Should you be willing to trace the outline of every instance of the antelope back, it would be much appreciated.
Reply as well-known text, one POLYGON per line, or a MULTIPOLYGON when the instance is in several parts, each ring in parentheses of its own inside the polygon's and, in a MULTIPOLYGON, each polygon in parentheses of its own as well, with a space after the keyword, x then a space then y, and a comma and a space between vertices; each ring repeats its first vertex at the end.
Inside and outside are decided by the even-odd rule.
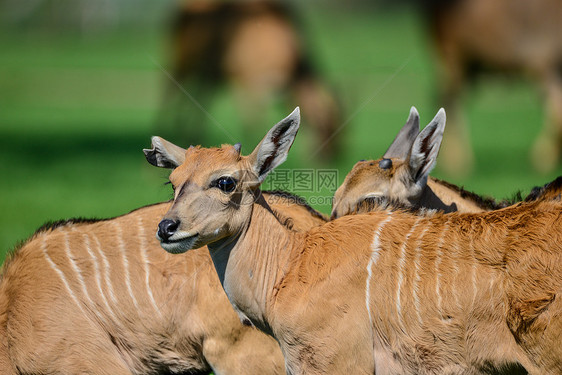
POLYGON ((285 224, 288 227, 296 231, 302 232, 314 227, 321 225, 327 222, 328 218, 323 214, 310 207, 302 197, 283 191, 262 191, 263 195, 267 202, 285 224))
MULTIPOLYGON (((562 307, 554 296, 562 290, 562 232, 558 223, 562 215, 561 201, 552 200, 518 204, 508 208, 479 214, 436 214, 425 218, 397 212, 380 212, 364 215, 362 220, 367 226, 371 219, 377 221, 370 251, 371 259, 367 266, 367 308, 378 336, 378 346, 387 347, 389 366, 407 363, 414 366, 445 369, 463 361, 464 350, 469 350, 467 357, 475 360, 471 366, 487 357, 492 366, 510 365, 522 371, 516 363, 521 363, 533 374, 556 374, 562 370, 562 351, 556 342, 562 322, 556 316, 562 307), (410 350, 413 345, 422 353, 431 353, 426 360, 415 359, 410 350)), ((469 372, 457 369, 451 373, 469 372)), ((413 373, 420 373, 420 367, 413 373)))
MULTIPOLYGON (((72 220, 45 225, 13 255, 6 265, 2 282, 7 300, 7 338, 10 355, 14 363, 23 373, 76 373, 95 370, 94 366, 105 365, 99 371, 109 373, 152 372, 151 366, 159 366, 158 362, 146 365, 151 355, 149 350, 155 346, 156 335, 149 332, 163 334, 168 321, 173 321, 172 327, 177 325, 175 313, 165 302, 171 298, 181 300, 175 304, 183 305, 185 295, 172 294, 173 288, 181 285, 186 266, 192 266, 172 258, 164 268, 165 257, 154 245, 152 225, 169 205, 160 203, 111 220, 97 221, 72 220)), ((178 366, 203 369, 207 366, 195 350, 186 358, 174 353, 170 345, 163 345, 163 354, 178 366)), ((204 257, 193 257, 193 266, 203 263, 204 257)))

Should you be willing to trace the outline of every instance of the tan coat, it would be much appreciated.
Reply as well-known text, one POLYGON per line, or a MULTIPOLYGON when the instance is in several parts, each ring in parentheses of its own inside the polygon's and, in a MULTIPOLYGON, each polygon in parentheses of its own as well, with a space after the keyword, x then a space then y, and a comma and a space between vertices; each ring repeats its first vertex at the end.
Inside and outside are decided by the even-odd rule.
MULTIPOLYGON (((15 252, 4 265, 0 287, 0 366, 2 374, 32 373, 82 374, 151 374, 163 372, 211 372, 218 374, 284 374, 283 359, 276 341, 253 328, 243 325, 232 309, 220 285, 207 249, 203 248, 181 256, 173 256, 163 251, 155 237, 158 221, 170 207, 170 203, 162 203, 142 208, 114 219, 95 221, 72 220, 45 226, 15 252)), ((273 208, 293 229, 302 230, 326 221, 289 195, 267 194, 273 208)))

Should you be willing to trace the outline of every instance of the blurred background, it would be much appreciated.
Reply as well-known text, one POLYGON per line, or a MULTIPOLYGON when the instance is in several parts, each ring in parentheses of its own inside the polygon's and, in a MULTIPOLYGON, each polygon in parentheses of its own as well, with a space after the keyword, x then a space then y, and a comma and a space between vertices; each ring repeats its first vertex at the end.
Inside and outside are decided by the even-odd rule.
MULTIPOLYGON (((302 130, 280 175, 273 175, 267 188, 284 187, 308 198, 316 209, 329 214, 331 195, 357 160, 380 158, 404 122, 413 104, 419 110, 424 127, 443 105, 454 127, 448 147, 446 163, 442 152, 433 175, 478 193, 504 199, 546 183, 562 173, 554 145, 557 111, 559 67, 552 77, 545 68, 550 42, 539 43, 538 62, 526 69, 522 51, 511 65, 508 51, 493 59, 499 45, 483 46, 483 61, 478 61, 479 47, 467 42, 469 52, 460 51, 464 39, 491 40, 495 31, 486 30, 486 25, 509 23, 489 22, 496 16, 477 17, 478 27, 465 24, 463 31, 446 31, 454 17, 472 14, 470 9, 454 8, 456 15, 435 14, 435 6, 470 3, 483 0, 372 1, 292 1, 248 7, 249 1, 229 2, 218 1, 79 0, 0 0, 0 264, 8 251, 47 221, 73 217, 106 218, 123 214, 141 206, 172 198, 170 186, 164 186, 169 172, 149 166, 141 150, 150 147, 150 136, 158 134, 182 146, 200 142, 207 146, 241 142, 243 153, 249 153, 269 128, 300 104, 303 114, 302 130), (316 180, 320 169, 338 182, 296 183, 295 169, 316 180), (488 64, 501 74, 487 72, 472 81, 473 68, 488 64), (439 35, 444 30, 460 39, 443 40, 439 35), (469 62, 460 62, 461 56, 470 56, 469 62), (543 141, 533 149, 536 138, 543 141)), ((549 31, 542 31, 540 40, 548 40, 549 31)), ((509 36, 519 44, 524 38, 509 36)))

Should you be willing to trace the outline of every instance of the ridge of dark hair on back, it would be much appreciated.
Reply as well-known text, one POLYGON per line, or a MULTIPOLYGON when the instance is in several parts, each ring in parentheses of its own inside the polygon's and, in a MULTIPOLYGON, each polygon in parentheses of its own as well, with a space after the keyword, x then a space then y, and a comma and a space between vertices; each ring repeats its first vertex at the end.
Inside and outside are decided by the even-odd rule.
POLYGON ((124 214, 118 215, 113 217, 103 218, 87 218, 81 217, 58 220, 53 221, 49 221, 45 223, 35 231, 34 235, 37 234, 62 227, 75 224, 92 224, 98 222, 107 221, 115 219, 132 214, 142 209, 154 206, 171 202, 171 200, 167 201, 154 203, 139 207, 134 209, 124 214))
POLYGON ((45 232, 52 231, 56 229, 70 225, 77 224, 90 224, 102 221, 111 220, 111 218, 100 219, 98 218, 92 218, 76 217, 78 218, 73 218, 50 221, 46 222, 37 229, 33 234, 36 235, 45 232))
POLYGON ((524 200, 521 191, 518 191, 511 196, 511 197, 497 202, 498 208, 504 208, 521 202, 524 200))
POLYGON ((478 206, 483 209, 490 210, 494 210, 506 207, 512 204, 505 200, 499 202, 494 199, 490 197, 484 196, 479 195, 473 192, 466 190, 462 187, 460 187, 451 183, 435 178, 434 180, 439 183, 446 187, 455 191, 464 199, 468 199, 474 202, 478 206))
MULTIPOLYGON (((27 238, 22 240, 18 240, 12 249, 7 252, 6 257, 2 266, 0 273, 4 273, 2 271, 18 252, 25 245, 39 235, 68 225, 77 224, 86 224, 98 222, 107 220, 111 220, 111 218, 106 219, 86 218, 72 218, 68 219, 64 219, 51 221, 47 221, 34 231, 32 235, 27 238)), ((1 274, 0 279, 1 281, 1 274)))
POLYGON ((293 219, 289 217, 284 215, 276 210, 272 208, 271 207, 271 212, 278 222, 289 230, 294 232, 294 224, 293 219))
POLYGON ((111 220, 111 218, 106 219, 86 218, 72 218, 68 219, 64 219, 52 221, 47 221, 34 231, 32 235, 25 239, 19 240, 13 248, 9 250, 7 254, 4 262, 2 266, 2 270, 6 267, 9 262, 13 259, 20 249, 39 235, 68 225, 77 224, 87 224, 94 223, 107 220, 111 220))
POLYGON ((544 197, 548 193, 556 192, 559 194, 553 198, 559 198, 560 200, 562 191, 562 176, 559 176, 554 180, 546 184, 541 187, 537 186, 533 188, 529 194, 525 199, 525 202, 530 202, 535 201, 544 197))
POLYGON ((361 214, 376 211, 398 211, 413 214, 419 216, 428 216, 438 211, 421 207, 416 207, 410 206, 396 200, 383 196, 378 197, 370 197, 364 198, 358 201, 349 214, 352 215, 361 214))
POLYGON ((280 190, 265 190, 261 192, 263 193, 284 198, 295 204, 296 204, 304 208, 313 216, 321 219, 327 221, 326 216, 318 211, 311 207, 304 198, 295 194, 286 191, 280 190))
POLYGON ((169 200, 165 202, 159 202, 140 207, 132 210, 124 214, 113 217, 105 218, 86 218, 82 217, 65 219, 51 221, 47 221, 34 231, 32 235, 26 239, 19 240, 11 250, 7 252, 5 260, 0 270, 1 271, 9 261, 21 248, 40 234, 70 225, 79 224, 91 224, 111 220, 131 214, 142 209, 170 202, 169 200))

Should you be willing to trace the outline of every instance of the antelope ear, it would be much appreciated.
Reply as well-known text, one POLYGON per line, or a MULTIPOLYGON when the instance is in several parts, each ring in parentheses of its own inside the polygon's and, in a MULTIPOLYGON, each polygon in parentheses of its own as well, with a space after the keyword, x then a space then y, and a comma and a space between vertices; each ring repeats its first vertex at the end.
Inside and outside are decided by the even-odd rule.
POLYGON ((416 184, 420 184, 425 183, 427 177, 435 165, 436 160, 441 144, 446 121, 445 109, 441 108, 433 119, 416 138, 411 148, 408 160, 411 175, 416 184))
POLYGON ((149 163, 157 167, 174 169, 183 163, 185 159, 185 154, 186 150, 169 142, 162 138, 155 135, 152 139, 152 149, 143 149, 146 158, 149 163))
POLYGON ((406 160, 414 142, 420 130, 419 127, 420 121, 418 112, 416 108, 412 106, 406 123, 401 129, 390 146, 382 157, 387 159, 396 158, 406 160))
POLYGON ((254 150, 248 157, 253 171, 258 178, 256 185, 260 184, 272 170, 284 162, 293 143, 299 128, 300 122, 300 110, 298 106, 292 113, 269 130, 267 134, 254 150))

